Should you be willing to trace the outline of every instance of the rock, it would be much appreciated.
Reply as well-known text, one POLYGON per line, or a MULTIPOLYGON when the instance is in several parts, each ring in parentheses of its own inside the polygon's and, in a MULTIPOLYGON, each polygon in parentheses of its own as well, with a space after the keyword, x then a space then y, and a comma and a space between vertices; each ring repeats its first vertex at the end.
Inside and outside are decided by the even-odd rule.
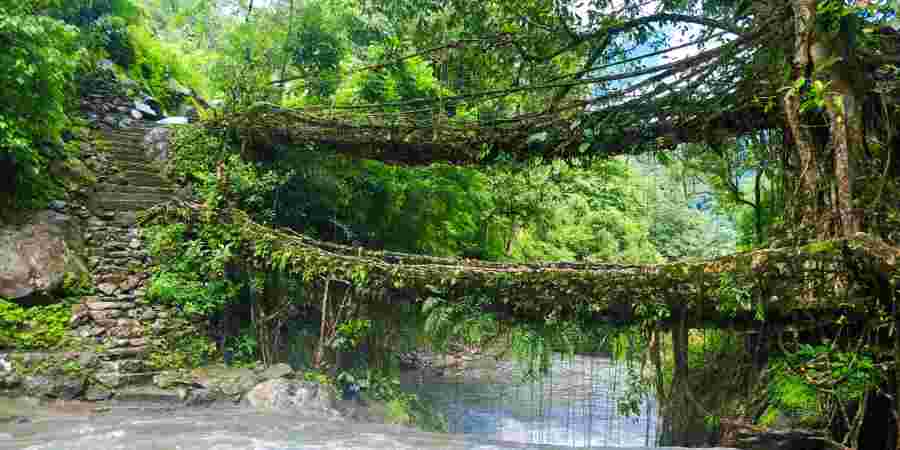
POLYGON ((97 69, 103 71, 113 71, 115 66, 115 63, 108 59, 101 59, 101 60, 97 62, 97 69))
POLYGON ((0 416, 0 424, 16 424, 18 425, 30 423, 32 421, 30 418, 23 416, 0 416))
POLYGON ((251 370, 246 368, 233 368, 218 366, 212 366, 196 372, 194 375, 194 382, 203 387, 214 391, 218 391, 231 398, 239 398, 252 389, 260 382, 260 378, 251 370))
POLYGON ((116 401, 133 402, 150 402, 177 403, 181 402, 178 393, 174 390, 162 389, 155 386, 135 386, 117 390, 116 397, 116 401))
POLYGON ((120 302, 110 302, 94 300, 92 301, 87 301, 85 304, 88 309, 98 311, 114 309, 126 309, 128 305, 124 303, 120 302))
POLYGON ((18 299, 35 294, 47 294, 62 286, 66 279, 81 279, 88 275, 88 268, 82 255, 84 245, 82 231, 75 218, 53 211, 41 211, 31 216, 24 224, 7 226, 0 228, 0 297, 11 299, 18 299))
MULTIPOLYGON (((112 388, 117 388, 129 384, 133 384, 148 380, 149 376, 140 375, 145 371, 145 367, 142 361, 138 360, 126 360, 105 361, 101 361, 99 370, 95 373, 94 378, 105 386, 112 388)), ((114 355, 117 350, 110 350, 104 353, 107 355, 114 355)))
POLYGON ((141 277, 136 275, 132 275, 120 284, 119 287, 120 292, 131 292, 140 285, 143 281, 141 277))
POLYGON ((215 402, 216 398, 215 394, 211 391, 207 389, 199 388, 198 389, 186 387, 179 387, 177 390, 179 397, 186 406, 205 406, 215 402))
POLYGON ((151 106, 146 103, 142 101, 134 100, 134 108, 140 113, 144 116, 151 118, 155 118, 159 116, 158 112, 154 110, 151 106))
POLYGON ((293 370, 290 365, 284 363, 280 363, 269 367, 260 374, 260 378, 267 380, 277 378, 281 378, 286 377, 293 374, 293 370))
POLYGON ((67 204, 65 201, 59 200, 54 200, 49 202, 48 207, 53 210, 60 212, 64 212, 65 208, 66 208, 67 204))
POLYGON ((82 394, 85 388, 84 381, 78 378, 68 377, 29 376, 24 379, 23 385, 28 394, 36 397, 55 398, 66 400, 71 400, 76 398, 82 394))
POLYGON ((139 120, 143 119, 143 115, 142 115, 141 111, 140 111, 136 109, 131 109, 130 112, 131 117, 136 120, 139 120))
POLYGON ((736 445, 739 448, 749 450, 793 450, 797 449, 812 450, 826 450, 831 448, 824 440, 823 434, 810 431, 802 430, 772 430, 764 432, 749 434, 738 434, 736 445))
POLYGON ((78 357, 78 362, 81 367, 86 368, 94 367, 99 361, 98 357, 95 352, 86 351, 81 353, 78 357))
POLYGON ((139 239, 135 238, 136 239, 132 239, 129 243, 129 247, 132 249, 139 249, 142 245, 141 241, 139 239))
POLYGON ((194 385, 193 379, 189 374, 177 371, 168 371, 159 373, 153 376, 153 384, 159 388, 166 389, 181 386, 190 386, 194 385))
POLYGON ((87 323, 87 322, 90 317, 89 312, 86 306, 82 304, 77 304, 72 306, 72 313, 69 324, 70 328, 76 328, 87 323))
POLYGON ((338 415, 335 409, 337 401, 336 393, 331 388, 307 381, 295 381, 282 378, 277 378, 262 383, 253 388, 246 396, 247 403, 258 409, 279 411, 306 414, 314 414, 332 416, 338 415))
POLYGON ((180 116, 169 117, 155 122, 160 125, 181 125, 188 124, 190 120, 186 117, 180 116))
POLYGON ((8 358, 8 354, 0 354, 0 375, 5 375, 10 373, 13 371, 13 367, 12 363, 8 358))
POLYGON ((90 310, 89 315, 93 321, 99 322, 111 319, 115 319, 122 316, 122 312, 119 310, 90 310))
POLYGON ((115 294, 119 287, 114 284, 116 283, 101 283, 96 287, 99 291, 106 295, 111 295, 115 294))
POLYGON ((118 288, 115 284, 111 283, 100 283, 97 287, 97 289, 101 292, 106 295, 112 295, 116 292, 118 288))
POLYGON ((113 389, 100 385, 91 385, 87 390, 83 396, 84 400, 91 401, 103 401, 108 400, 114 396, 115 392, 113 389))

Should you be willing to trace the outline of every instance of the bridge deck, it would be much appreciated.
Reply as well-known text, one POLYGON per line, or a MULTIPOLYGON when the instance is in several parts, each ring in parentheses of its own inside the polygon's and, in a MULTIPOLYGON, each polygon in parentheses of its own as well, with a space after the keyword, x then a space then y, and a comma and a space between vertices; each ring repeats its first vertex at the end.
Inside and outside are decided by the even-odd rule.
POLYGON ((235 209, 219 213, 213 218, 184 206, 169 205, 152 210, 144 221, 161 221, 172 214, 197 220, 223 220, 235 224, 241 233, 243 263, 257 270, 280 270, 312 280, 337 279, 371 289, 381 289, 423 299, 437 291, 450 300, 481 291, 494 301, 486 308, 524 320, 543 320, 548 317, 572 317, 571 314, 589 314, 597 320, 627 323, 685 308, 691 322, 753 321, 796 321, 829 314, 863 313, 882 306, 886 308, 895 288, 892 280, 900 278, 900 250, 863 234, 850 239, 819 241, 802 245, 740 253, 711 260, 682 261, 647 265, 576 263, 510 264, 375 251, 318 241, 292 231, 273 229, 253 222, 246 213, 235 209))

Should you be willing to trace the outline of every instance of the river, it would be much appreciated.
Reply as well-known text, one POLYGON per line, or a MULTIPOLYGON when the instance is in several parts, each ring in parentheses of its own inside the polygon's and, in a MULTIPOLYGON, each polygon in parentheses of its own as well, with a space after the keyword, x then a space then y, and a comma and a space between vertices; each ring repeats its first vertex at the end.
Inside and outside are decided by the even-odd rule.
MULTIPOLYGON (((619 413, 619 401, 628 391, 628 368, 603 357, 578 355, 571 357, 554 356, 549 373, 537 381, 523 381, 523 368, 512 361, 473 357, 438 376, 407 373, 401 380, 404 388, 431 400, 447 418, 450 432, 525 444, 545 444, 570 447, 600 447, 605 446, 628 447, 650 446, 656 442, 656 404, 651 398, 643 398, 636 402, 638 414, 627 416, 619 413)), ((434 365, 440 366, 448 364, 442 360, 434 365)))
POLYGON ((619 416, 610 406, 613 396, 622 391, 614 385, 621 380, 621 370, 601 359, 580 357, 575 360, 555 359, 550 375, 541 383, 516 382, 516 365, 509 362, 470 361, 464 370, 445 372, 443 376, 416 374, 413 378, 405 377, 404 386, 429 396, 448 417, 451 434, 428 433, 395 426, 351 423, 338 420, 313 419, 258 411, 239 406, 216 406, 205 408, 184 408, 161 405, 106 405, 99 408, 92 404, 59 402, 49 405, 38 405, 22 400, 0 402, 0 411, 13 412, 28 419, 0 421, 0 449, 58 450, 242 450, 385 449, 478 449, 635 448, 644 445, 648 430, 655 424, 651 416, 628 418, 619 416))

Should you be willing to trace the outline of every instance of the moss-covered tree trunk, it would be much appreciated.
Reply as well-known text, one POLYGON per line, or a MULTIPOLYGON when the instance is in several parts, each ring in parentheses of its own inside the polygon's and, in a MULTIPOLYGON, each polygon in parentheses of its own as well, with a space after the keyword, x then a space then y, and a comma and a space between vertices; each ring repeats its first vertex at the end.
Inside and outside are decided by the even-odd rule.
POLYGON ((854 206, 854 158, 860 156, 864 141, 861 95, 858 62, 851 46, 853 27, 842 26, 838 32, 824 32, 817 24, 817 8, 821 2, 817 0, 791 0, 794 17, 794 51, 792 63, 792 89, 788 89, 784 99, 785 116, 800 159, 800 184, 801 198, 797 201, 803 226, 814 226, 820 238, 835 236, 851 236, 862 229, 861 218, 854 206), (806 118, 809 114, 802 105, 809 95, 822 96, 824 101, 824 115, 828 118, 827 139, 817 139, 812 125, 806 118), (830 214, 822 214, 820 192, 832 191, 830 214), (820 81, 823 91, 811 92, 810 87, 814 81, 820 81), (831 164, 827 164, 826 154, 831 156, 831 164))

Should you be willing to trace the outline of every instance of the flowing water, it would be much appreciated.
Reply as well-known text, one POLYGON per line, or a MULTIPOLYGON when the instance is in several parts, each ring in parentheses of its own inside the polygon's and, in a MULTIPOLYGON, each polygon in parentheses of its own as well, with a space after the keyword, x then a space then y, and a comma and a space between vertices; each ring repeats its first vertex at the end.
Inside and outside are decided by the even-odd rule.
POLYGON ((634 418, 623 417, 616 412, 615 403, 624 389, 623 370, 599 358, 579 357, 574 360, 555 359, 551 373, 542 382, 524 383, 517 379, 516 365, 508 362, 471 361, 460 371, 445 371, 443 376, 408 373, 402 385, 429 397, 438 409, 447 415, 451 434, 426 433, 401 427, 310 418, 256 411, 237 406, 215 406, 207 408, 179 408, 163 405, 96 405, 73 402, 58 402, 48 406, 19 401, 0 402, 0 416, 18 415, 28 419, 0 420, 0 449, 60 450, 204 450, 385 449, 522 449, 643 447, 655 426, 652 401, 643 405, 648 413, 634 418))
MULTIPOLYGON (((629 391, 626 366, 611 363, 607 358, 578 355, 568 359, 557 355, 551 362, 551 371, 539 380, 524 381, 521 366, 510 361, 497 361, 490 358, 471 359, 457 368, 449 368, 440 376, 430 376, 426 373, 405 374, 401 382, 405 388, 431 400, 448 418, 449 432, 526 444, 545 444, 569 447, 631 447, 652 446, 656 441, 656 403, 650 398, 638 398, 634 403, 637 414, 627 416, 620 413, 619 403, 629 391)), ((434 361, 439 367, 447 361, 434 361)))

